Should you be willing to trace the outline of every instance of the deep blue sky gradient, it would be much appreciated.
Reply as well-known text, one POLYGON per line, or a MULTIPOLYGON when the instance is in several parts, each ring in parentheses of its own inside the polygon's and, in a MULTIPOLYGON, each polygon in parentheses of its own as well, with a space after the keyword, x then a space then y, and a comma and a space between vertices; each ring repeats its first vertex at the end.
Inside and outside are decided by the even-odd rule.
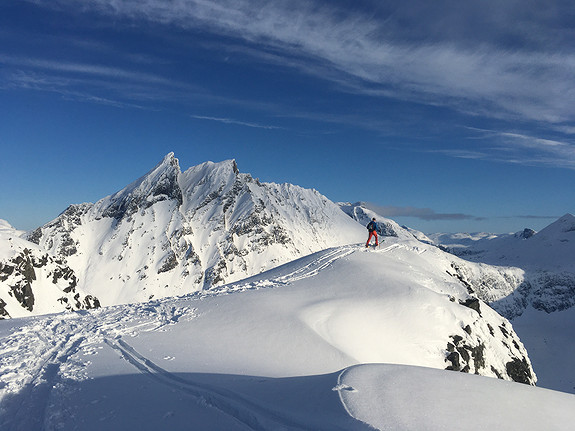
POLYGON ((84 0, 10 1, 0 3, 0 216, 19 229, 32 229, 51 220, 72 203, 93 202, 120 189, 150 170, 170 151, 175 152, 183 169, 210 160, 236 159, 240 170, 266 181, 291 183, 316 189, 335 201, 369 201, 394 220, 423 231, 517 231, 527 227, 540 229, 567 212, 575 212, 575 6, 571 1, 486 1, 479 5, 450 1, 230 1, 195 2, 84 0))

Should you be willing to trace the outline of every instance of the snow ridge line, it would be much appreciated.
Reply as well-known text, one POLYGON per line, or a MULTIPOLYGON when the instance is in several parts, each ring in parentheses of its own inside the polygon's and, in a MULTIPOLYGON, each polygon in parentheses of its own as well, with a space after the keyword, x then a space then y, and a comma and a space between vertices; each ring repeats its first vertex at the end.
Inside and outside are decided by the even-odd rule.
POLYGON ((332 265, 337 260, 347 256, 357 250, 357 247, 352 247, 346 246, 331 249, 317 259, 302 267, 286 275, 270 280, 270 281, 282 284, 287 284, 317 275, 318 273, 332 265))
MULTIPOLYGON (((342 383, 344 376, 353 368, 362 366, 362 363, 357 365, 353 365, 344 369, 339 373, 337 381, 337 386, 332 389, 335 391, 337 391, 340 399, 340 401, 348 415, 356 420, 360 422, 365 423, 356 417, 346 403, 343 395, 344 391, 352 392, 356 392, 356 389, 346 384, 342 383)), ((371 424, 367 424, 370 428, 371 428, 371 424)))
POLYGON ((119 353, 121 357, 144 374, 157 381, 171 388, 193 397, 210 406, 232 417, 255 431, 266 431, 271 429, 280 430, 307 430, 306 424, 297 424, 293 419, 284 417, 277 412, 267 409, 244 398, 236 393, 214 388, 204 384, 195 383, 182 378, 162 368, 149 359, 139 353, 131 346, 119 337, 117 340, 104 339, 104 342, 119 353))
POLYGON ((378 252, 383 253, 389 252, 398 248, 401 248, 402 246, 401 244, 395 243, 382 249, 377 250, 378 252))
MULTIPOLYGON (((175 297, 176 298, 185 299, 189 298, 198 299, 223 295, 251 290, 258 290, 264 288, 275 288, 287 285, 294 282, 317 275, 318 273, 327 268, 340 258, 344 258, 360 249, 360 245, 347 245, 324 250, 296 260, 284 265, 291 265, 300 260, 306 263, 289 273, 267 279, 262 278, 258 279, 258 275, 250 277, 247 280, 257 279, 254 281, 240 281, 234 282, 206 290, 175 297)), ((174 298, 162 298, 157 301, 173 300, 174 298)), ((271 272, 283 266, 281 266, 270 270, 271 272)))

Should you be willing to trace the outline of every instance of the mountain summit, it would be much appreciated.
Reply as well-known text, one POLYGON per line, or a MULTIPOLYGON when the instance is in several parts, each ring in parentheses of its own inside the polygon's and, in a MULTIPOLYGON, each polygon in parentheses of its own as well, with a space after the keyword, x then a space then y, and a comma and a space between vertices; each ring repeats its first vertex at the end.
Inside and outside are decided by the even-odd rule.
POLYGON ((310 253, 338 245, 360 242, 364 236, 364 228, 348 217, 333 203, 316 191, 288 184, 263 183, 240 171, 234 159, 218 163, 206 162, 182 172, 177 158, 170 152, 148 173, 123 189, 93 204, 72 205, 53 221, 31 233, 29 239, 53 253, 65 257, 78 276, 79 283, 84 290, 98 297, 103 305, 125 303, 188 293, 239 280, 310 253))

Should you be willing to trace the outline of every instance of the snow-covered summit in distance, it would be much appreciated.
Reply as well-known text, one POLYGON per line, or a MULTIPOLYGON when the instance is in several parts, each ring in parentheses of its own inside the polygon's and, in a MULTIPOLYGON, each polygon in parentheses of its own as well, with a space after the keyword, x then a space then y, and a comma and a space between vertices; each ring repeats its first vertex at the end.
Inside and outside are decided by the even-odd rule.
POLYGON ((470 235, 460 234, 456 235, 438 234, 430 237, 444 249, 469 261, 485 264, 504 269, 515 268, 521 271, 520 277, 522 280, 513 291, 499 298, 491 297, 491 303, 508 318, 520 315, 528 304, 537 309, 549 312, 564 310, 575 305, 575 216, 566 214, 537 233, 529 228, 514 234, 502 235, 492 235, 482 234, 470 235))
POLYGON ((467 234, 433 234, 429 236, 435 243, 444 247, 451 253, 465 257, 471 260, 496 265, 504 265, 520 267, 526 270, 551 270, 556 271, 565 270, 575 272, 575 216, 568 213, 538 232, 528 228, 513 234, 489 234, 485 233, 467 234))
POLYGON ((234 159, 218 163, 208 162, 181 171, 177 160, 171 152, 148 173, 123 189, 93 204, 72 205, 57 218, 31 233, 27 238, 56 255, 64 257, 77 275, 81 289, 99 298, 103 305, 126 303, 193 292, 241 279, 310 253, 330 247, 362 241, 364 234, 363 228, 342 212, 338 206, 316 191, 288 184, 262 183, 248 174, 240 173, 234 159))

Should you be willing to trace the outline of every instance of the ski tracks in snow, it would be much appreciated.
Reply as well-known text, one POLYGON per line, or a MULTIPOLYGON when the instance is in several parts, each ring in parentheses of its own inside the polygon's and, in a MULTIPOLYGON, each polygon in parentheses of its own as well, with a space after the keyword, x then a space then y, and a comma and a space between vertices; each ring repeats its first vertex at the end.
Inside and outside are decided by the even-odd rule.
POLYGON ((349 255, 361 248, 357 245, 344 246, 336 247, 315 253, 269 271, 271 275, 268 278, 260 276, 255 276, 243 281, 232 283, 205 291, 199 292, 192 295, 201 297, 210 296, 214 296, 250 290, 255 290, 265 288, 275 288, 287 285, 300 280, 312 277, 329 267, 336 261, 349 255))
POLYGON ((245 398, 238 393, 204 384, 200 384, 183 378, 164 369, 138 352, 124 340, 120 338, 114 340, 108 339, 104 340, 108 345, 119 353, 121 357, 143 374, 148 376, 155 381, 183 394, 191 397, 202 404, 215 409, 226 415, 230 416, 250 429, 256 431, 279 430, 309 430, 305 423, 299 423, 294 419, 245 398))
MULTIPOLYGON (((183 303, 171 297, 146 303, 116 306, 90 311, 83 311, 33 318, 28 325, 23 325, 3 338, 0 353, 0 429, 33 431, 51 429, 58 429, 58 421, 68 412, 62 411, 62 399, 74 392, 74 383, 89 379, 87 369, 91 363, 89 357, 98 353, 104 344, 110 347, 139 372, 172 389, 189 396, 234 418, 250 429, 256 430, 283 429, 296 430, 309 428, 294 419, 230 391, 186 380, 162 368, 135 350, 124 338, 148 331, 163 331, 167 325, 175 324, 182 319, 195 319, 195 308, 175 305, 183 303)), ((358 250, 360 246, 342 246, 322 251, 301 259, 274 272, 267 278, 256 278, 249 282, 234 283, 205 292, 188 295, 187 298, 198 298, 228 294, 241 291, 284 286, 299 280, 315 276, 338 260, 358 250)))
POLYGON ((0 430, 29 431, 54 429, 53 422, 58 420, 58 412, 51 411, 50 403, 62 393, 73 389, 67 387, 73 382, 88 379, 87 368, 90 362, 86 357, 97 353, 97 346, 109 339, 114 340, 126 335, 135 335, 140 332, 164 330, 165 325, 173 324, 182 318, 189 319, 194 318, 194 310, 188 307, 179 307, 159 302, 111 307, 99 310, 68 313, 30 319, 31 323, 20 327, 9 335, 3 338, 0 353, 0 430))
POLYGON ((48 405, 51 391, 59 382, 63 366, 67 364, 71 356, 78 352, 88 333, 95 329, 92 321, 85 322, 79 315, 69 315, 64 318, 52 317, 34 320, 34 324, 23 327, 2 342, 10 348, 2 352, 0 360, 0 389, 4 394, 0 411, 0 429, 21 430, 32 431, 45 429, 45 421, 48 411, 48 405))

